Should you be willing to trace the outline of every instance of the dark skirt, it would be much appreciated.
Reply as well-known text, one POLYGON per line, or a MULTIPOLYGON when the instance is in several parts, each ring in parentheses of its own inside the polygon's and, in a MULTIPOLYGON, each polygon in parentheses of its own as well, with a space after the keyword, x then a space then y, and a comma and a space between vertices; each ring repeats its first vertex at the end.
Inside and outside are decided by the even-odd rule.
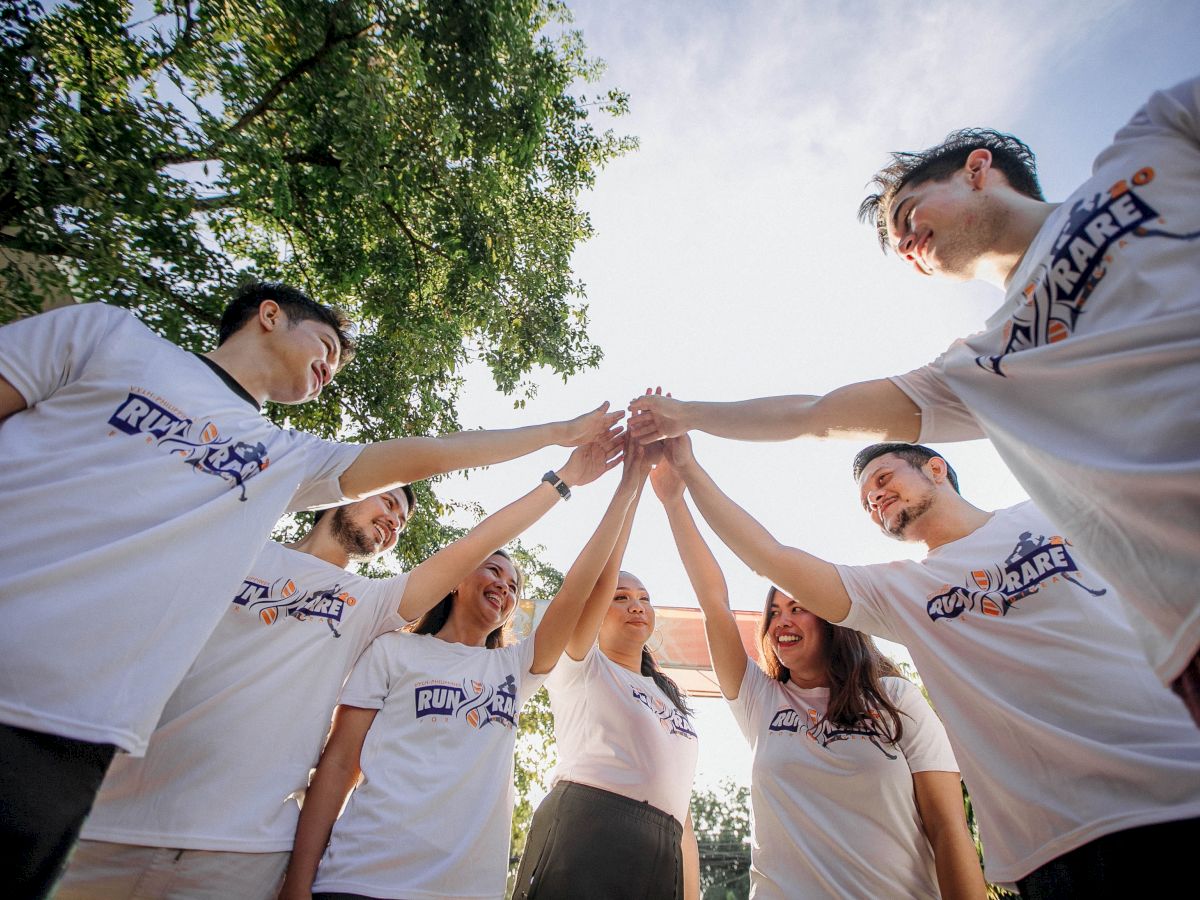
POLYGON ((517 876, 513 900, 683 900, 682 827, 674 817, 646 803, 604 790, 564 780, 558 783, 535 812, 517 876))

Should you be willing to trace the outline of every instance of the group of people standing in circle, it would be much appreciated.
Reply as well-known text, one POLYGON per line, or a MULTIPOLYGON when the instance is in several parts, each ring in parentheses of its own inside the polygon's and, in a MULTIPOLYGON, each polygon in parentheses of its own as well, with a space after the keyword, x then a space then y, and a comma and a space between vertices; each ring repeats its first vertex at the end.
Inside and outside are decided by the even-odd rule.
POLYGON ((724 403, 684 401, 656 392, 633 400, 626 432, 606 404, 563 422, 351 445, 274 426, 261 405, 312 401, 354 354, 347 318, 285 284, 248 284, 223 313, 215 350, 193 355, 155 334, 129 313, 100 302, 51 311, 0 328, 0 601, 6 624, 0 671, 0 860, 12 897, 270 897, 495 898, 505 893, 516 725, 522 706, 542 683, 549 687, 560 757, 552 791, 535 815, 513 891, 523 898, 696 897, 697 845, 687 815, 698 740, 688 701, 646 650, 654 619, 647 587, 620 564, 647 483, 662 503, 705 620, 714 673, 753 752, 751 879, 754 898, 984 896, 986 886, 964 818, 959 772, 977 815, 988 877, 1029 899, 1161 893, 1191 881, 1190 852, 1200 841, 1200 620, 1198 611, 1200 298, 1200 79, 1153 94, 1097 159, 1094 174, 1061 205, 1045 202, 1030 149, 1010 134, 966 128, 926 151, 894 154, 860 211, 889 249, 921 274, 993 281, 1007 297, 985 328, 919 370, 831 391, 724 403), (924 559, 842 566, 781 542, 719 488, 691 451, 693 431, 745 441, 875 434, 851 467, 864 513, 888 536, 925 545, 924 559), (346 569, 390 550, 415 509, 414 481, 518 458, 551 445, 572 448, 563 466, 407 573, 373 580, 346 569), (523 578, 503 548, 564 498, 621 464, 612 500, 531 636, 510 645, 505 634, 523 578), (1032 499, 1000 511, 975 507, 946 456, 923 443, 989 438, 1032 499), (691 515, 693 506, 723 543, 770 584, 755 661, 741 644, 723 578, 691 515), (937 713, 874 647, 868 634, 906 645, 937 713), (281 514, 319 509, 310 531, 289 546, 267 540, 281 514))
POLYGON ((688 697, 659 667, 649 647, 656 617, 647 586, 621 567, 639 503, 652 491, 662 503, 703 612, 716 677, 753 752, 755 896, 839 896, 982 896, 983 877, 964 819, 957 766, 942 726, 919 692, 863 634, 820 621, 796 599, 771 586, 761 624, 759 662, 748 657, 729 605, 724 578, 687 508, 682 467, 692 457, 687 436, 645 444, 614 431, 577 449, 541 483, 407 574, 371 583, 335 565, 374 557, 392 546, 413 510, 415 494, 408 488, 320 514, 310 534, 289 547, 269 544, 244 584, 267 588, 249 603, 236 601, 171 701, 143 759, 118 759, 110 769, 58 898, 133 896, 164 862, 137 858, 142 842, 176 854, 162 896, 320 897, 466 898, 502 896, 508 871, 516 726, 522 706, 544 683, 549 692, 558 754, 552 789, 534 815, 513 887, 516 898, 699 897, 699 851, 688 812, 699 742, 688 697), (620 462, 621 470, 609 506, 530 636, 512 644, 508 630, 524 577, 504 546, 565 498, 620 462), (280 823, 295 829, 272 849, 254 853, 247 836, 280 833, 280 823), (344 601, 337 632, 321 614, 332 591, 344 601), (275 720, 258 715, 285 686, 292 697, 275 720), (229 743, 227 722, 240 719, 240 742, 229 743), (207 842, 224 822, 233 842, 207 842), (238 873, 236 864, 254 856, 262 864, 238 873), (339 693, 322 675, 346 677, 339 693), (319 760, 306 788, 310 759, 319 748, 319 760), (328 708, 339 695, 327 737, 328 708))

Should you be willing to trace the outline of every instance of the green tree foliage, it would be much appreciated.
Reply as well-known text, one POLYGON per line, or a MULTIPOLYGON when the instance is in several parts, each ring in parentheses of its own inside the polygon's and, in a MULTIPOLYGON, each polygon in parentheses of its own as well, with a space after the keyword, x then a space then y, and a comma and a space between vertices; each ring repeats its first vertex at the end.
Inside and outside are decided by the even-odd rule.
POLYGON ((713 790, 694 790, 690 810, 699 848, 701 891, 704 900, 743 900, 750 895, 750 829, 749 788, 725 779, 713 790))
POLYGON ((192 349, 211 345, 219 312, 238 280, 249 275, 287 280, 348 309, 362 322, 363 346, 358 361, 319 402, 290 412, 292 423, 313 432, 370 438, 453 429, 462 365, 482 358, 505 393, 530 389, 521 379, 537 365, 566 376, 597 362, 601 352, 587 340, 582 288, 569 268, 570 253, 592 230, 575 201, 605 163, 632 147, 633 141, 596 128, 593 117, 623 114, 627 99, 618 91, 594 96, 571 93, 599 73, 559 0, 156 0, 153 4, 100 0, 56 4, 46 11, 34 0, 0 3, 0 128, 0 256, 1 321, 38 310, 55 293, 131 307, 158 332, 192 349))

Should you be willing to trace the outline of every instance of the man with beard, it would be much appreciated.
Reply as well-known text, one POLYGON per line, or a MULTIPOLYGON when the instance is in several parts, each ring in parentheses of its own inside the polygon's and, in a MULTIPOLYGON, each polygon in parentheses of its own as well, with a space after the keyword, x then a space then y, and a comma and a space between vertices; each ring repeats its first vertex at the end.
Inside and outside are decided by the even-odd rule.
POLYGON ((538 520, 575 486, 590 482, 611 466, 622 437, 577 447, 568 462, 526 495, 496 512, 407 573, 384 579, 366 578, 346 571, 347 564, 372 560, 393 548, 416 504, 409 486, 318 514, 312 529, 292 545, 267 543, 229 604, 217 628, 167 704, 143 758, 120 757, 111 765, 56 897, 66 900, 216 896, 250 900, 274 900, 288 863, 302 797, 328 731, 331 713, 346 677, 364 648, 376 637, 417 620, 481 562, 538 520))
POLYGON ((1178 699, 1158 683, 1137 647, 1115 588, 1103 580, 1031 501, 988 513, 961 497, 956 474, 944 458, 920 444, 873 444, 856 455, 854 470, 864 508, 886 535, 928 546, 927 558, 864 566, 836 565, 779 542, 714 484, 692 455, 686 436, 666 441, 666 459, 677 468, 699 510, 719 537, 746 563, 821 619, 903 644, 908 648, 949 736, 977 812, 989 881, 1017 884, 1023 897, 1129 896, 1152 885, 1148 873, 1165 885, 1186 876, 1200 831, 1200 738, 1178 699))
POLYGON ((1092 176, 1061 204, 1045 202, 1030 147, 1008 134, 964 128, 929 150, 898 153, 873 179, 877 189, 860 207, 860 216, 876 228, 881 245, 923 276, 988 281, 1005 291, 1005 300, 978 334, 956 341, 934 362, 903 375, 841 387, 825 395, 770 397, 731 403, 686 403, 665 397, 637 398, 632 431, 646 441, 694 429, 748 441, 870 433, 888 440, 936 442, 989 438, 1023 487, 1063 532, 1071 535, 1090 565, 1118 588, 1151 664, 1161 680, 1174 686, 1200 725, 1200 608, 1196 589, 1200 540, 1200 220, 1200 78, 1154 94, 1096 159, 1092 176))

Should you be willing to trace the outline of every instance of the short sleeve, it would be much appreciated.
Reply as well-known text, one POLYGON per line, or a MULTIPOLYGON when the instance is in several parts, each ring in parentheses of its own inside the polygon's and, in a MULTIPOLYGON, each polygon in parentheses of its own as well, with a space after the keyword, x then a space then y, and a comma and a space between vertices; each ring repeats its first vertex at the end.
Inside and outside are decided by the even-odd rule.
POLYGON ((20 393, 28 406, 33 406, 80 377, 93 355, 126 326, 136 323, 128 312, 102 303, 89 303, 50 311, 3 326, 0 330, 0 375, 20 393))
POLYGON ((903 733, 899 745, 911 772, 936 771, 959 772, 959 767, 955 758, 942 722, 926 701, 917 686, 905 679, 892 677, 884 679, 885 686, 902 714, 903 733))
POLYGON ((338 704, 370 709, 382 709, 396 674, 392 670, 392 655, 389 651, 389 638, 383 637, 372 642, 361 655, 344 686, 338 704))
POLYGON ((546 687, 552 691, 565 691, 575 688, 597 664, 597 656, 599 652, 597 644, 593 643, 582 660, 573 660, 565 650, 545 680, 546 687))
POLYGON ((373 626, 371 636, 373 638, 385 633, 399 629, 411 623, 400 614, 399 609, 407 585, 409 574, 405 573, 369 583, 375 605, 373 626))
POLYGON ((773 691, 776 684, 753 660, 748 660, 737 698, 726 699, 734 719, 747 741, 753 744, 757 733, 756 725, 765 702, 773 691))
POLYGON ((517 658, 516 664, 520 685, 518 698, 520 707, 540 689, 547 679, 549 673, 534 674, 530 670, 534 661, 535 651, 534 642, 535 636, 531 634, 517 644, 505 649, 514 651, 517 658))
POLYGON ((303 445, 298 449, 304 453, 303 477, 288 506, 288 512, 338 504, 347 500, 340 485, 340 478, 361 453, 362 445, 326 441, 302 432, 292 431, 289 436, 303 445))
POLYGON ((1125 140, 1143 140, 1152 135, 1158 134, 1177 137, 1200 150, 1200 78, 1193 78, 1166 90, 1156 91, 1146 103, 1116 135, 1112 146, 1096 159, 1096 169, 1104 164, 1109 153, 1114 152, 1125 140))
POLYGON ((884 592, 885 585, 877 577, 878 572, 889 564, 866 566, 849 566, 840 564, 835 566, 851 601, 851 607, 846 617, 837 625, 904 644, 904 638, 899 632, 897 618, 889 607, 884 592))
POLYGON ((921 412, 921 427, 918 439, 920 443, 963 441, 986 437, 976 418, 944 379, 944 368, 946 356, 961 342, 957 343, 931 363, 900 376, 894 376, 889 379, 916 404, 921 412))

